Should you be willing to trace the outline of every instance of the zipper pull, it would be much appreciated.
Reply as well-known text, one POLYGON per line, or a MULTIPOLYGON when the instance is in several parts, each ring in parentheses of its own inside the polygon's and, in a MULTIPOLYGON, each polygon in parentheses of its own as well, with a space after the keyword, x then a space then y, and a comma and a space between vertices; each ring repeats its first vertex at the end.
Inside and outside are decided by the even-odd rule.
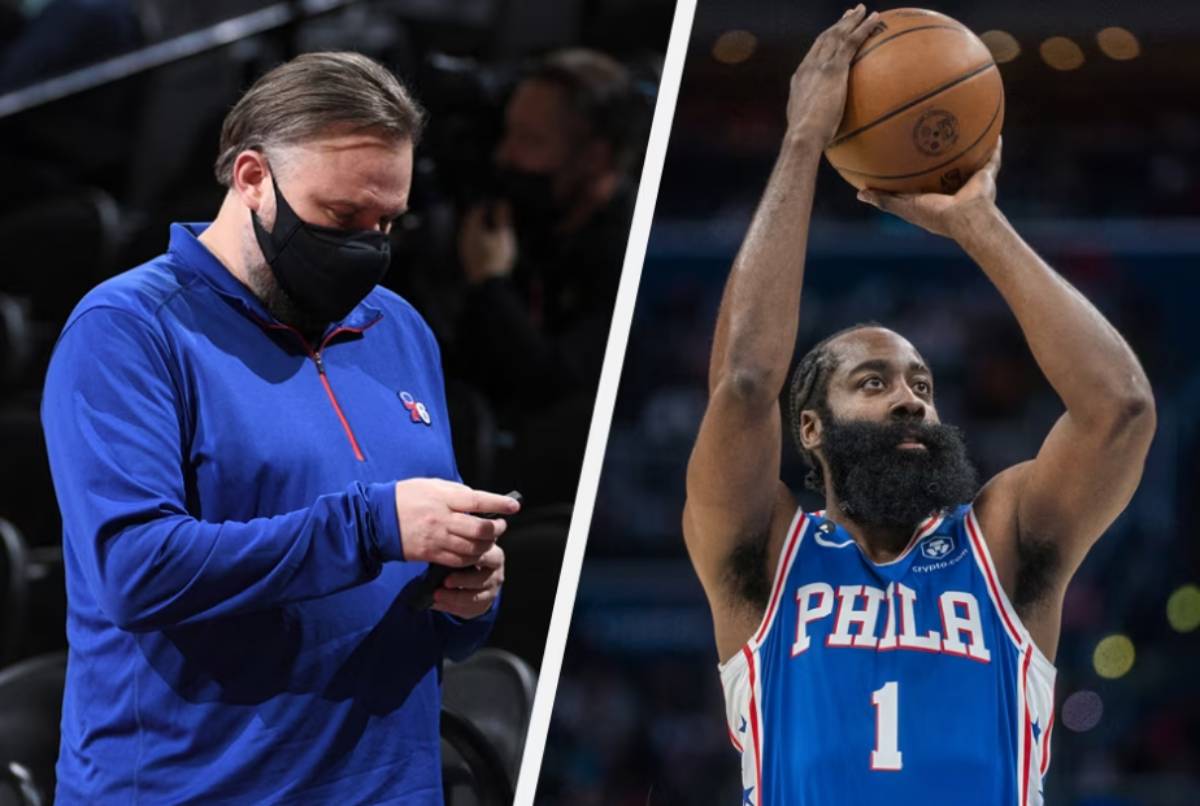
POLYGON ((314 353, 314 358, 318 371, 321 376, 326 374, 321 352, 317 351, 319 352, 314 353))

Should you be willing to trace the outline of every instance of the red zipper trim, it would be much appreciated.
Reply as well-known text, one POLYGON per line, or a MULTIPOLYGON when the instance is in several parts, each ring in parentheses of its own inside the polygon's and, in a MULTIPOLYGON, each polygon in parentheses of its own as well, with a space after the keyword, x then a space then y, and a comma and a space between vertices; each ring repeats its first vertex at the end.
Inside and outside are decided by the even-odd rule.
POLYGON ((318 354, 314 354, 314 358, 318 361, 318 368, 319 376, 336 413, 348 437, 354 452, 357 461, 366 461, 347 419, 344 414, 336 398, 323 367, 318 354))
POLYGON ((365 461, 364 455, 348 421, 334 393, 327 376, 321 356, 322 352, 332 339, 340 333, 349 332, 360 334, 380 320, 377 319, 360 328, 350 327, 340 327, 329 333, 322 341, 318 349, 314 351, 307 339, 296 329, 286 324, 268 322, 255 317, 261 326, 268 329, 289 331, 298 339, 316 365, 320 379, 337 416, 343 427, 358 461, 365 461))

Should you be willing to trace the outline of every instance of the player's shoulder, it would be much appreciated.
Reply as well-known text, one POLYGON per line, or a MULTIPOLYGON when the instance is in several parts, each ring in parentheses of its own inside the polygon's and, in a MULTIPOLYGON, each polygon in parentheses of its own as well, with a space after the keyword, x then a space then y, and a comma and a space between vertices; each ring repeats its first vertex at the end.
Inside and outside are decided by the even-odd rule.
POLYGON ((998 539, 1002 534, 1011 533, 1015 539, 1019 500, 1022 489, 1026 481, 1032 461, 1026 461, 1011 466, 999 472, 984 484, 971 503, 970 508, 987 535, 995 535, 998 539))

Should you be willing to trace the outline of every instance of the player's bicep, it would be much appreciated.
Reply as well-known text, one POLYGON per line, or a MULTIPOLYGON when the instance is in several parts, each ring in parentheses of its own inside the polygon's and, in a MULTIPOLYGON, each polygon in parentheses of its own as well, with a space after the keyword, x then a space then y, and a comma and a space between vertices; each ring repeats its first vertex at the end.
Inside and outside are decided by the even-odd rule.
POLYGON ((688 465, 685 519, 685 540, 702 581, 708 588, 724 570, 731 554, 743 542, 769 534, 780 485, 781 417, 778 403, 756 405, 719 386, 712 394, 688 465))
POLYGON ((1102 428, 1081 424, 1068 412, 1055 423, 1034 460, 1025 466, 1017 500, 1017 521, 1020 537, 1052 542, 1060 550, 1063 570, 1067 575, 1073 573, 1091 547, 1129 503, 1141 478, 1145 459, 1153 433, 1153 417, 1124 420, 1102 428))

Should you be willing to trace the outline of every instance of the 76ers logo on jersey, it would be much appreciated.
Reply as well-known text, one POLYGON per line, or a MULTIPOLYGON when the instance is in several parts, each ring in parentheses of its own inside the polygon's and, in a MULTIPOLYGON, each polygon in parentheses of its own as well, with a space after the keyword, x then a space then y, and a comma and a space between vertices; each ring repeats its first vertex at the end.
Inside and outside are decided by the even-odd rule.
POLYGON ((416 423, 422 423, 425 425, 431 425, 431 417, 424 403, 417 401, 408 391, 400 391, 397 394, 403 404, 410 414, 411 422, 416 423))
POLYGON ((950 554, 954 549, 955 544, 952 536, 935 536, 928 538, 922 542, 920 549, 922 555, 928 559, 935 560, 939 560, 944 558, 950 554))

